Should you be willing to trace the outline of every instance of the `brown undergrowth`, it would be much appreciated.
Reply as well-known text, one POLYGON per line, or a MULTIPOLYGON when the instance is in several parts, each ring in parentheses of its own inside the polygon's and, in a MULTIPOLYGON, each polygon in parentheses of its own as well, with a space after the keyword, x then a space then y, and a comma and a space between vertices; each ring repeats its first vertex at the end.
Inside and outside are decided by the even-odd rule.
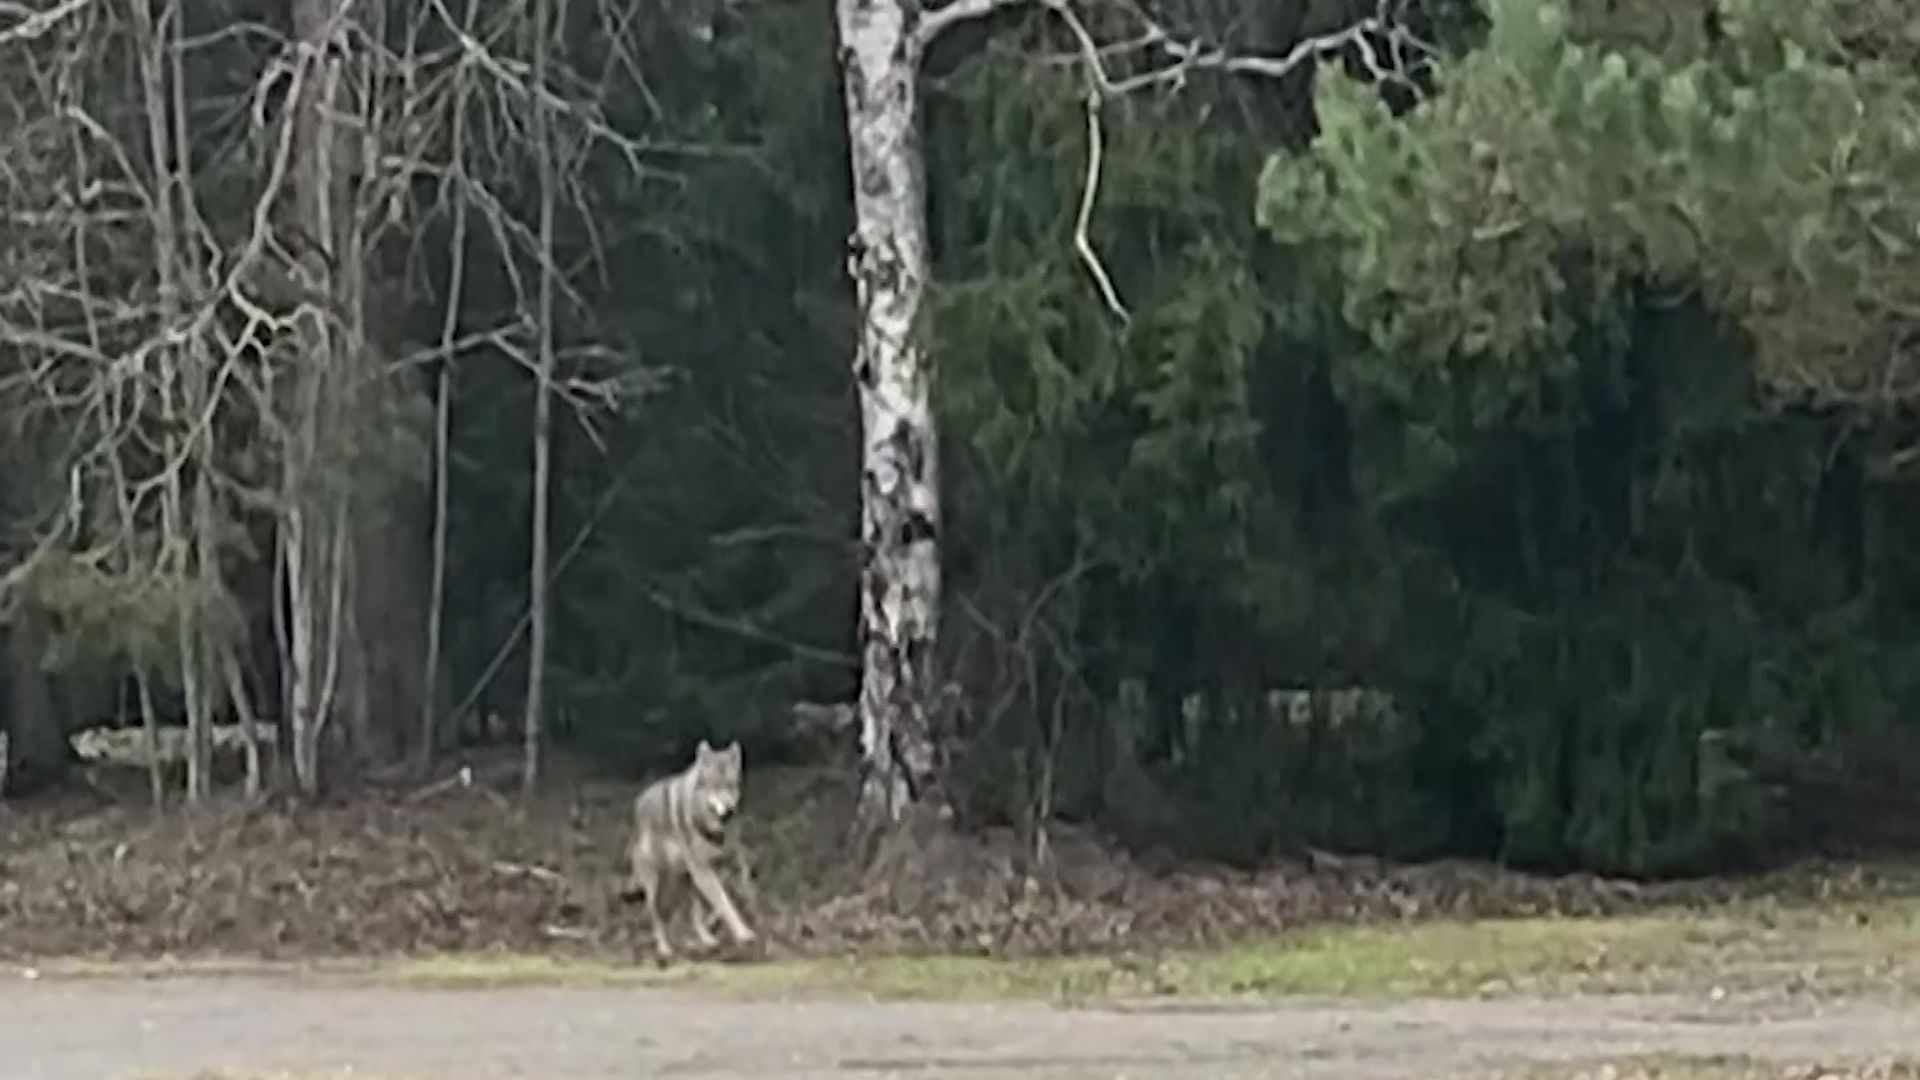
MULTIPOLYGON (((544 951, 622 957, 645 952, 645 916, 614 899, 633 783, 557 778, 547 794, 523 806, 504 776, 496 784, 372 787, 315 807, 244 805, 235 800, 157 815, 142 804, 101 799, 0 808, 0 960, 82 956, 115 959, 218 956, 294 960, 476 950, 544 951)), ((844 862, 847 786, 820 769, 767 769, 750 776, 740 834, 751 857, 743 901, 778 953, 813 954, 927 951, 1022 955, 1203 945, 1314 925, 1504 916, 1599 915, 1787 892, 1865 895, 1888 887, 1877 871, 1832 868, 1755 881, 1642 887, 1585 876, 1543 878, 1455 862, 1398 868, 1363 859, 1324 859, 1247 871, 1161 864, 1120 852, 1087 829, 1062 826, 1051 833, 1052 860, 1040 866, 1010 830, 963 836, 935 831, 894 845, 866 881, 850 877, 844 862)))

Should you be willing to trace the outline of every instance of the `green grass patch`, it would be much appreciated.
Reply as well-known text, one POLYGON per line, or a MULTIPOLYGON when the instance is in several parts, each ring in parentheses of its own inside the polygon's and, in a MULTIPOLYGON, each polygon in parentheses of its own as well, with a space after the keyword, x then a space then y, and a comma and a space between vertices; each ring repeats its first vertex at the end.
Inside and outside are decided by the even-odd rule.
POLYGON ((1373 996, 1450 996, 1724 989, 1730 992, 1787 986, 1844 993, 1912 989, 1920 979, 1901 962, 1920 955, 1920 900, 1908 898, 1833 909, 1758 907, 1705 914, 1677 912, 1618 918, 1543 918, 1329 929, 1218 951, 1169 957, 1162 962, 1163 975, 1175 988, 1200 987, 1231 993, 1373 996))

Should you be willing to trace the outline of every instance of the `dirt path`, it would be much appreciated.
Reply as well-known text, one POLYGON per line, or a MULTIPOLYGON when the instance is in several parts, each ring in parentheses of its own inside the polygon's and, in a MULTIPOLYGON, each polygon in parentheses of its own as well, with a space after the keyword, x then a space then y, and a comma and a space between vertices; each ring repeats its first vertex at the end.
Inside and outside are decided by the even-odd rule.
POLYGON ((12 1080, 116 1080, 139 1077, 187 1077, 204 1070, 257 1075, 341 1072, 368 1080, 594 1080, 637 1077, 788 1078, 1126 1078, 1196 1077, 1415 1078, 1485 1075, 1495 1068, 1650 1052, 1751 1053, 1801 1062, 1920 1056, 1920 1009, 1887 1005, 1713 1004, 1665 998, 1617 998, 1551 1002, 1278 1003, 1256 1007, 1153 1004, 1071 1009, 1040 1005, 723 1001, 675 991, 594 989, 415 990, 336 983, 229 978, 112 982, 91 980, 0 983, 0 1073, 12 1080))

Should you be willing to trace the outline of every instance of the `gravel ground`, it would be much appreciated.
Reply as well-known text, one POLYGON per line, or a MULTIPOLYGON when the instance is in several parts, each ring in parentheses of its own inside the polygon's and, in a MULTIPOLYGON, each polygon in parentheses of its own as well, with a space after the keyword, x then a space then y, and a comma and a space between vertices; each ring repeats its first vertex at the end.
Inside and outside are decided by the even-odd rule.
POLYGON ((877 1003, 846 1001, 738 1001, 669 990, 531 988, 436 990, 357 985, 342 981, 228 977, 137 980, 14 980, 0 985, 0 1072, 12 1080, 119 1080, 131 1078, 352 1076, 364 1080, 489 1080, 516 1077, 568 1080, 684 1076, 719 1078, 1099 1078, 1221 1077, 1401 1078, 1491 1075, 1502 1069, 1653 1053, 1748 1054, 1802 1063, 1920 1058, 1920 1009, 1892 1004, 1682 1000, 1668 997, 1613 997, 1539 1001, 1416 1001, 1377 1005, 1297 1001, 1252 1005, 1170 1001, 1078 1008, 1033 1004, 877 1003))

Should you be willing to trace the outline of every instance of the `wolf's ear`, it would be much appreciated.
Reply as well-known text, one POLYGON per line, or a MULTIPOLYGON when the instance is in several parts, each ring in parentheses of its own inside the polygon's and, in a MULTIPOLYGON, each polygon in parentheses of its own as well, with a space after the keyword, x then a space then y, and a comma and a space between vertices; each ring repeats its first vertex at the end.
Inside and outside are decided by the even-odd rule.
POLYGON ((740 760, 742 756, 742 752, 740 744, 737 739, 727 746, 722 752, 726 756, 731 758, 736 761, 740 760))
POLYGON ((704 738, 699 741, 696 751, 696 757, 700 759, 705 759, 713 755, 713 750, 707 741, 704 738))

